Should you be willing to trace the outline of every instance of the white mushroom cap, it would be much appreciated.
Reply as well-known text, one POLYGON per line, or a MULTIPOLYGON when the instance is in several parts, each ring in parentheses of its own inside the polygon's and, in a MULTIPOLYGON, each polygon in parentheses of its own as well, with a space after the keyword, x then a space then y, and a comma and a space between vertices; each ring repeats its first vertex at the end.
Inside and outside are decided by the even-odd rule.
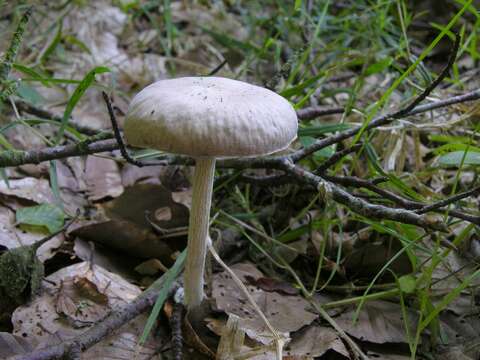
POLYGON ((270 90, 235 80, 218 77, 185 77, 176 79, 164 80, 153 83, 138 93, 131 102, 124 126, 124 132, 128 143, 134 146, 150 148, 197 157, 232 157, 264 155, 286 149, 296 137, 298 124, 296 112, 287 100, 270 90))

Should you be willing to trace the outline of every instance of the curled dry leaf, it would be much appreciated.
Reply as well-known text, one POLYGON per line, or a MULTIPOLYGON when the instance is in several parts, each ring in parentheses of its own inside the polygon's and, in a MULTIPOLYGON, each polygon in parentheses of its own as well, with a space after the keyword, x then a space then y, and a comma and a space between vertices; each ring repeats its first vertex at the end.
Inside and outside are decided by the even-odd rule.
POLYGON ((156 257, 166 264, 169 264, 173 262, 171 255, 174 251, 170 245, 161 239, 151 231, 140 227, 131 221, 115 219, 98 223, 94 223, 77 229, 72 232, 72 235, 77 236, 85 240, 100 244, 107 248, 119 251, 141 259, 146 259, 156 257))
MULTIPOLYGON (((288 333, 296 331, 302 327, 311 323, 317 318, 317 315, 309 311, 309 303, 300 296, 292 296, 281 294, 277 292, 267 292, 255 286, 247 285, 248 290, 253 298, 269 320, 274 328, 281 333, 288 333)), ((241 317, 240 324, 250 338, 265 344, 271 343, 271 335, 265 327, 263 322, 257 315, 242 293, 235 285, 227 273, 223 272, 214 275, 212 297, 215 299, 217 308, 224 311, 228 314, 233 314, 241 317)), ((248 276, 256 281, 264 276, 252 263, 243 263, 241 264, 235 264, 232 268, 236 275, 246 283, 245 277, 248 276)))

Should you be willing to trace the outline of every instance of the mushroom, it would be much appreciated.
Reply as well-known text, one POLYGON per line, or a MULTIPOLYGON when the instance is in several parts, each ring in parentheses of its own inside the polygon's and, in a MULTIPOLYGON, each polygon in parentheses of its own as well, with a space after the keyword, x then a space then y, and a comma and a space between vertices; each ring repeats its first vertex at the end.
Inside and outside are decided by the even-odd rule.
POLYGON ((146 87, 133 98, 128 110, 124 127, 124 133, 128 144, 138 147, 158 149, 167 152, 192 156, 195 160, 195 170, 193 180, 193 192, 188 234, 187 256, 184 278, 185 297, 187 308, 192 309, 200 305, 203 298, 204 272, 205 259, 207 248, 209 220, 216 158, 249 157, 269 154, 286 149, 296 137, 298 124, 296 112, 286 99, 267 89, 236 80, 218 77, 185 77, 158 81, 146 87))

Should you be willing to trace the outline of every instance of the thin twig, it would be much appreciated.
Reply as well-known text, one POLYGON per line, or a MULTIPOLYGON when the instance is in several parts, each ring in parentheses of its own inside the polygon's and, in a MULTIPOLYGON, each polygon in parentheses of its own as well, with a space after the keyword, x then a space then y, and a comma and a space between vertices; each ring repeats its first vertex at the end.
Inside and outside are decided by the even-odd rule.
POLYGON ((480 187, 477 187, 473 189, 462 193, 457 194, 445 199, 441 200, 430 205, 425 206, 420 209, 415 211, 416 213, 421 214, 440 209, 448 205, 468 197, 473 196, 480 194, 480 187))
POLYGON ((209 72, 207 76, 212 76, 219 72, 228 62, 226 59, 222 61, 222 62, 209 72))
POLYGON ((317 106, 314 106, 306 108, 297 110, 297 117, 301 120, 310 120, 318 117, 330 115, 335 114, 340 114, 344 113, 345 109, 346 108, 340 107, 342 108, 328 108, 317 106))
POLYGON ((88 143, 82 142, 75 144, 51 147, 39 150, 24 151, 20 150, 8 150, 0 152, 0 167, 18 166, 28 164, 38 164, 45 161, 92 154, 108 151, 112 151, 118 149, 118 144, 113 140, 103 140, 98 142, 88 143))
MULTIPOLYGON (((404 223, 412 224, 427 229, 446 231, 446 227, 444 223, 430 219, 421 215, 419 216, 413 212, 403 209, 390 208, 385 206, 369 203, 364 200, 354 196, 335 184, 328 182, 327 187, 330 189, 333 200, 344 205, 356 213, 369 218, 378 219, 387 219, 404 223)), ((300 181, 318 187, 325 183, 324 179, 286 160, 283 165, 284 169, 294 176, 300 181)))
MULTIPOLYGON (((361 129, 361 126, 356 126, 351 129, 343 131, 324 139, 318 140, 312 144, 296 152, 290 156, 294 162, 297 162, 310 154, 329 146, 355 136, 361 129)), ((410 112, 405 114, 404 117, 415 115, 437 109, 447 107, 451 105, 473 101, 480 99, 480 89, 469 92, 465 94, 451 97, 446 99, 428 104, 418 106, 410 112)), ((391 114, 384 114, 372 120, 365 130, 370 130, 377 127, 385 125, 394 120, 391 116, 391 114)))
MULTIPOLYGON (((370 181, 351 176, 345 176, 341 177, 324 174, 320 174, 320 176, 327 180, 340 185, 354 187, 358 188, 362 187, 376 193, 385 199, 389 200, 398 205, 408 210, 419 210, 432 206, 430 210, 422 212, 423 213, 430 211, 441 211, 441 208, 457 200, 451 198, 445 199, 433 204, 426 204, 404 198, 388 190, 377 187, 374 181, 370 181), (442 202, 446 200, 446 204, 442 202)), ((463 213, 457 210, 450 210, 449 214, 453 217, 467 221, 480 226, 480 217, 474 215, 463 213)), ((457 195, 461 197, 458 200, 470 196, 472 191, 476 195, 476 189, 457 195)))
POLYGON ((119 146, 120 151, 124 159, 128 162, 139 167, 145 166, 144 164, 132 158, 129 154, 123 141, 122 136, 119 129, 117 120, 116 119, 109 96, 106 92, 102 91, 102 95, 107 107, 108 112, 110 117, 111 123, 114 133, 115 138, 119 146))

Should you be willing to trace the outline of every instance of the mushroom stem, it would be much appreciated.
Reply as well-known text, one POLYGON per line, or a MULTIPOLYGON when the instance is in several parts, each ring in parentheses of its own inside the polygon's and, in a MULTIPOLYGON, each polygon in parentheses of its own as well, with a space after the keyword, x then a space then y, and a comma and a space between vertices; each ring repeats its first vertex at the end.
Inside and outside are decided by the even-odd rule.
POLYGON ((186 304, 188 309, 192 309, 200 305, 203 298, 204 272, 208 233, 215 164, 215 157, 208 157, 206 158, 196 158, 196 163, 193 184, 192 202, 191 207, 189 223, 187 257, 184 278, 184 284, 186 304))

